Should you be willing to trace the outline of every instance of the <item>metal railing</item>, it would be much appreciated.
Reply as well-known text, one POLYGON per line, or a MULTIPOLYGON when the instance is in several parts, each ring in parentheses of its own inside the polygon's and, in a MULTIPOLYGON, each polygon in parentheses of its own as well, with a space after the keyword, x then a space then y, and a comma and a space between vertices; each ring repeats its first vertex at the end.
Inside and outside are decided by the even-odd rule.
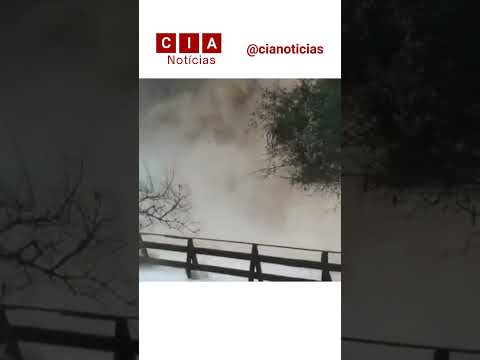
POLYGON ((332 281, 331 271, 341 273, 341 264, 329 262, 329 254, 342 254, 338 251, 332 251, 256 243, 199 237, 173 235, 154 233, 140 233, 139 240, 140 255, 144 261, 153 264, 179 268, 184 268, 188 278, 192 278, 192 270, 201 271, 248 278, 249 281, 316 281, 309 279, 262 272, 262 263, 318 270, 322 271, 321 281, 332 281), (258 251, 260 247, 295 250, 320 253, 320 261, 316 261, 294 258, 287 258, 262 254, 258 251), (197 255, 205 255, 223 258, 249 261, 249 270, 245 270, 223 266, 218 266, 199 263, 197 255), (248 245, 251 252, 224 250, 204 246, 195 246, 194 241, 202 243, 211 242, 248 245), (150 256, 149 249, 186 253, 186 261, 181 261, 157 258, 150 256), (181 245, 158 241, 144 241, 143 236, 153 236, 183 242, 181 245))
POLYGON ((378 346, 391 347, 399 349, 407 349, 424 350, 432 352, 433 360, 449 360, 452 354, 457 354, 480 355, 480 349, 470 349, 450 347, 414 344, 388 341, 367 339, 358 338, 350 337, 342 337, 342 342, 346 342, 375 345, 378 346))
POLYGON ((74 311, 24 306, 8 305, 0 306, 0 344, 6 344, 6 351, 10 358, 17 360, 23 359, 19 342, 24 342, 39 343, 67 347, 80 348, 108 352, 113 352, 115 360, 133 360, 137 358, 138 352, 138 340, 131 338, 128 325, 129 321, 134 320, 138 321, 138 317, 129 317, 74 311), (62 330, 10 324, 6 311, 37 311, 47 313, 52 313, 64 316, 94 320, 113 321, 115 325, 115 332, 114 336, 99 335, 66 330, 62 330))

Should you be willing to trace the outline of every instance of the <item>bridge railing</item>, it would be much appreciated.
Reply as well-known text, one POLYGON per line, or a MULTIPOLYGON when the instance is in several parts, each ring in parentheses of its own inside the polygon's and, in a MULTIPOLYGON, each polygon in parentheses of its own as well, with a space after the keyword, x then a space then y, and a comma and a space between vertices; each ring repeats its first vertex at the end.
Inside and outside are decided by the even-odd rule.
POLYGON ((140 233, 139 240, 140 257, 147 263, 185 269, 188 278, 191 278, 194 270, 246 278, 250 281, 315 281, 310 279, 267 273, 262 270, 262 264, 272 264, 293 267, 318 270, 322 271, 321 281, 332 281, 331 272, 341 273, 341 264, 330 262, 329 254, 342 254, 337 251, 331 251, 285 246, 207 238, 151 233, 140 233), (298 250, 318 254, 319 261, 295 258, 289 258, 262 254, 258 248, 268 248, 298 250), (215 257, 249 261, 249 270, 198 263, 198 255, 206 255, 215 257), (156 258, 150 254, 149 250, 160 250, 187 254, 184 261, 156 258), (251 247, 249 252, 225 250, 206 246, 206 242, 214 242, 226 244, 241 244, 251 247), (144 236, 155 236, 157 241, 145 241, 144 236), (161 242, 161 238, 170 240, 170 242, 161 242), (179 242, 172 245, 171 240, 179 242), (194 241, 201 244, 195 246, 194 241))
POLYGON ((422 345, 388 341, 378 340, 366 339, 351 337, 342 337, 342 342, 346 342, 362 344, 368 344, 376 346, 380 346, 398 349, 405 349, 422 350, 431 352, 433 360, 450 360, 452 355, 456 354, 469 355, 480 355, 480 349, 471 349, 450 347, 442 346, 422 345))
POLYGON ((0 306, 0 344, 5 345, 6 351, 10 358, 17 360, 23 359, 19 342, 38 343, 65 347, 80 348, 105 352, 110 352, 114 354, 113 360, 132 360, 137 359, 138 353, 138 340, 131 338, 129 330, 129 321, 138 321, 138 317, 126 317, 75 311, 53 309, 36 307, 9 305, 0 306), (53 313, 62 316, 85 319, 107 321, 112 321, 115 325, 115 331, 113 336, 99 335, 72 331, 11 324, 6 313, 10 313, 13 311, 31 311, 47 313, 53 313))

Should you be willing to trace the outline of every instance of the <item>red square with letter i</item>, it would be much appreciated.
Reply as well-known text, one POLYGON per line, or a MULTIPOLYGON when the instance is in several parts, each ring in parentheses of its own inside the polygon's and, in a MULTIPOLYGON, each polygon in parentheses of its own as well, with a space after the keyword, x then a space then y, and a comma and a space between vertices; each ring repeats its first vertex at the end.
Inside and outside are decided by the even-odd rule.
POLYGON ((182 53, 198 53, 199 51, 199 34, 197 33, 180 33, 179 36, 179 52, 182 53))
POLYGON ((222 49, 221 38, 221 33, 203 33, 202 36, 202 52, 205 53, 221 53, 222 49))

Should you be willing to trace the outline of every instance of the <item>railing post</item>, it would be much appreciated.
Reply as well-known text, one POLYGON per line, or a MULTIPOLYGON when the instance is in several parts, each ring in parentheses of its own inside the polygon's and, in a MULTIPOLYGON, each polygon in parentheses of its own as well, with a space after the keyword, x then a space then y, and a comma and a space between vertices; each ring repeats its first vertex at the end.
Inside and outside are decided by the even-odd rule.
POLYGON ((192 278, 191 272, 192 268, 192 265, 198 265, 198 262, 193 243, 193 239, 189 237, 187 244, 187 251, 186 268, 186 272, 188 279, 192 278))
POLYGON ((328 252, 324 251, 321 256, 321 262, 323 267, 322 274, 322 281, 332 281, 332 280, 328 267, 329 265, 328 252))
POLYGON ((131 345, 127 319, 117 318, 115 324, 115 338, 117 343, 117 347, 114 356, 114 360, 133 360, 136 358, 136 354, 135 350, 131 348, 131 345))
POLYGON ((450 356, 450 354, 449 350, 445 349, 436 349, 434 353, 434 360, 449 360, 450 356))
POLYGON ((146 258, 149 258, 149 255, 147 249, 144 244, 140 233, 139 232, 138 238, 139 246, 142 256, 146 258))
POLYGON ((260 263, 259 257, 258 248, 257 244, 252 244, 251 260, 250 265, 250 269, 249 280, 247 281, 253 281, 256 277, 259 281, 263 281, 262 276, 261 261, 260 263))
POLYGON ((9 323, 6 315, 5 310, 1 304, 0 307, 0 349, 4 349, 5 355, 9 356, 9 358, 16 360, 21 360, 23 359, 18 343, 15 338, 15 335, 12 330, 9 323))

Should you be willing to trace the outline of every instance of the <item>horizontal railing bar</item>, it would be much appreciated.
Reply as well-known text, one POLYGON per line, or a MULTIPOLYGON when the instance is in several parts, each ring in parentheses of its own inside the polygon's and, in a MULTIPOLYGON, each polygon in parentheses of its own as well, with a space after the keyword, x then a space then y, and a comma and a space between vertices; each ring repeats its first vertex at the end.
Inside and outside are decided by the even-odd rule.
MULTIPOLYGON (((262 280, 270 281, 274 281, 295 282, 315 282, 319 280, 308 279, 293 277, 281 275, 271 274, 265 273, 261 273, 260 276, 262 280)), ((257 275, 256 278, 258 278, 257 275)))
POLYGON ((147 249, 163 250, 181 252, 187 252, 187 246, 172 244, 160 243, 156 242, 142 241, 142 246, 147 249))
POLYGON ((212 249, 199 247, 195 247, 195 253, 199 255, 204 255, 222 257, 234 259, 245 260, 251 261, 252 257, 251 253, 247 253, 217 249, 212 249))
POLYGON ((287 266, 307 268, 321 270, 326 270, 336 272, 341 272, 341 265, 333 263, 323 264, 319 262, 309 260, 297 259, 292 259, 280 257, 276 257, 264 255, 259 255, 258 257, 261 262, 282 265, 287 266))
POLYGON ((87 312, 67 310, 50 308, 29 306, 19 305, 5 305, 1 306, 6 310, 11 311, 36 311, 45 312, 56 313, 63 316, 77 317, 106 320, 116 321, 117 320, 138 320, 138 317, 132 316, 109 315, 87 312))
POLYGON ((185 268, 186 264, 185 262, 173 260, 161 259, 151 258, 147 258, 143 257, 142 260, 143 261, 148 264, 164 266, 167 266, 179 268, 185 268))
MULTIPOLYGON (((248 278, 252 274, 247 270, 237 269, 220 267, 220 266, 196 264, 191 264, 190 267, 193 270, 201 271, 224 274, 232 276, 244 277, 248 278)), ((147 260, 149 264, 154 264, 179 268, 186 268, 186 262, 172 260, 158 259, 151 258, 147 260)), ((314 281, 316 280, 305 279, 278 275, 261 273, 260 275, 263 280, 274 281, 314 281)), ((256 274, 255 273, 255 278, 258 278, 256 274)))
POLYGON ((443 350, 451 352, 469 354, 480 354, 480 349, 467 349, 448 347, 428 345, 422 345, 390 341, 378 340, 367 339, 348 337, 342 337, 342 341, 370 344, 393 347, 402 348, 418 349, 429 350, 443 350))
MULTIPOLYGON (((245 277, 247 278, 251 276, 251 272, 247 270, 233 269, 210 265, 200 265, 202 264, 194 265, 192 263, 191 268, 193 270, 204 271, 208 272, 226 274, 228 275, 245 277)), ((311 280, 299 278, 270 274, 260 273, 262 274, 255 273, 254 277, 258 279, 258 275, 260 275, 261 279, 271 281, 315 281, 311 280)))
POLYGON ((138 354, 138 340, 102 336, 98 335, 80 333, 76 332, 60 330, 44 329, 32 327, 18 326, 11 326, 15 337, 19 341, 48 344, 53 345, 73 347, 93 349, 103 351, 109 351, 113 352, 121 348, 127 347, 138 354))
POLYGON ((191 268, 193 270, 208 272, 223 274, 234 276, 243 277, 247 278, 251 275, 250 271, 246 270, 230 268, 228 268, 212 265, 193 265, 192 263, 191 268))
POLYGON ((254 245, 268 247, 279 248, 304 251, 321 252, 340 254, 342 253, 341 251, 325 250, 307 248, 295 247, 279 245, 274 245, 262 243, 256 243, 228 240, 212 238, 200 237, 190 236, 168 235, 170 234, 157 233, 141 232, 140 235, 155 236, 159 236, 169 238, 186 240, 191 239, 209 241, 220 242, 241 244, 248 245, 254 245))
MULTIPOLYGON (((323 263, 309 260, 297 259, 291 259, 287 258, 263 255, 258 255, 258 259, 262 262, 287 266, 307 268, 321 270, 325 270, 341 272, 341 264, 329 263, 326 267, 323 263)), ((251 253, 240 252, 206 248, 199 247, 195 247, 195 253, 199 255, 217 256, 220 257, 251 261, 252 257, 251 253)), ((187 252, 187 247, 179 245, 150 242, 143 241, 143 246, 148 249, 154 249, 181 252, 187 252)))

